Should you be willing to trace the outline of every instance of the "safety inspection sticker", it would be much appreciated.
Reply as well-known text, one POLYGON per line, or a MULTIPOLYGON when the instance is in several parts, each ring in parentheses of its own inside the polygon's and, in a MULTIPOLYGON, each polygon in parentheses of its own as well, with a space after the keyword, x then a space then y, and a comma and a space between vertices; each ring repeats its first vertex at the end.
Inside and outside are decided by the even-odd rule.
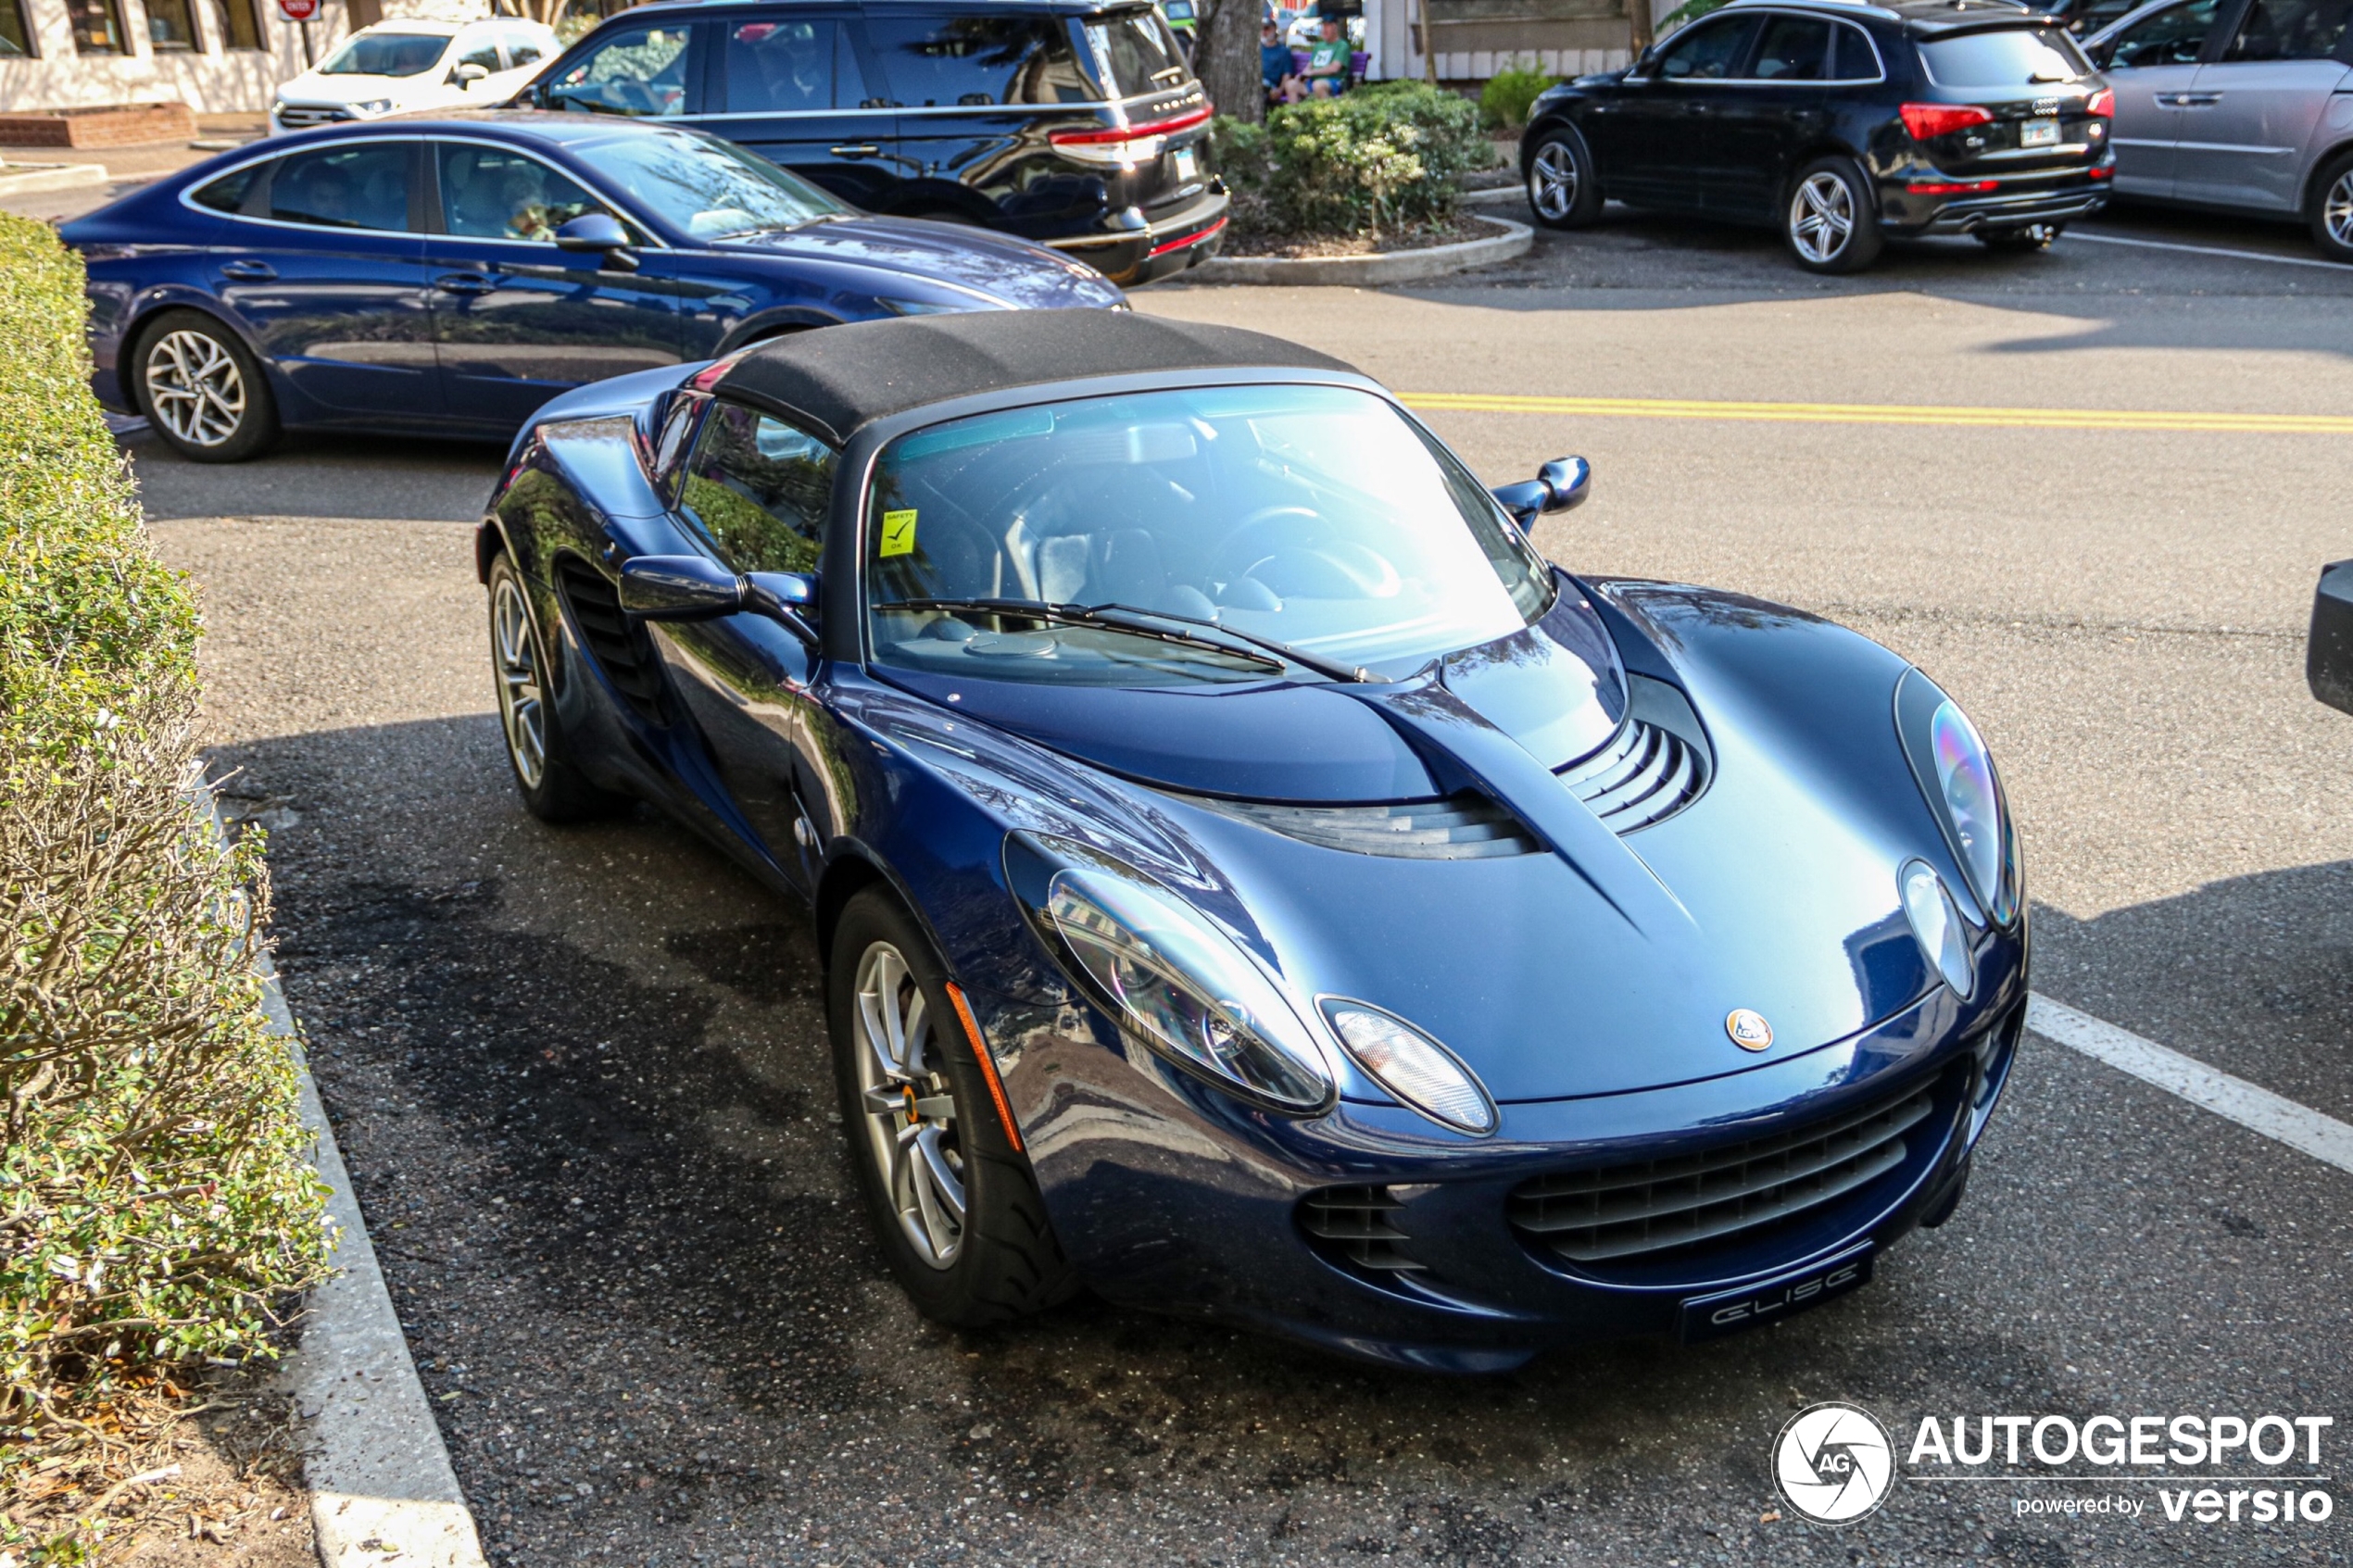
POLYGON ((912 554, 915 548, 915 534, 918 511, 914 508, 884 511, 882 517, 882 529, 877 554, 884 558, 912 554))

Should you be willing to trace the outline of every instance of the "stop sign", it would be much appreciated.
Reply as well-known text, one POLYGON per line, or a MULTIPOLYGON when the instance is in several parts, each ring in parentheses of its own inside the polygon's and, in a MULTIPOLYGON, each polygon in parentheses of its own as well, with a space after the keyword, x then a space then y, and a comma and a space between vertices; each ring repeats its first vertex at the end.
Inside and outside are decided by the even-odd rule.
POLYGON ((284 19, 296 22, 305 22, 316 16, 320 7, 320 0, 277 0, 278 10, 284 19))

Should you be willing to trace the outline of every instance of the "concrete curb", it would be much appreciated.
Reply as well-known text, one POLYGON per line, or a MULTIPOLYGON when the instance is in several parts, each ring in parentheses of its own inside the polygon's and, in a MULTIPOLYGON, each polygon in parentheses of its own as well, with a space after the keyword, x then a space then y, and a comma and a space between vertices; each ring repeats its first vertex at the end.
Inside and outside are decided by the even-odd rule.
POLYGON ((1182 274, 1187 281, 1202 283, 1372 286, 1421 281, 1512 259, 1529 250, 1534 235, 1529 226, 1498 217, 1473 216, 1505 232, 1490 237, 1466 242, 1381 255, 1299 258, 1217 257, 1182 274))
POLYGON ((1459 199, 1461 204, 1471 206, 1499 206, 1524 202, 1528 199, 1524 188, 1517 184, 1465 192, 1459 199))
POLYGON ((84 163, 42 164, 0 164, 0 197, 110 184, 112 176, 103 165, 84 163))
MULTIPOLYGON (((331 1190, 327 1216, 337 1231, 337 1273, 311 1292, 299 1348, 288 1361, 285 1377, 307 1429, 305 1465, 317 1549, 324 1568, 376 1568, 392 1562, 405 1568, 486 1568, 478 1535, 410 1354, 271 960, 262 953, 257 962, 271 1029, 285 1039, 299 1073, 301 1115, 317 1140, 314 1165, 331 1190)), ((216 827, 226 827, 207 789, 216 827)))

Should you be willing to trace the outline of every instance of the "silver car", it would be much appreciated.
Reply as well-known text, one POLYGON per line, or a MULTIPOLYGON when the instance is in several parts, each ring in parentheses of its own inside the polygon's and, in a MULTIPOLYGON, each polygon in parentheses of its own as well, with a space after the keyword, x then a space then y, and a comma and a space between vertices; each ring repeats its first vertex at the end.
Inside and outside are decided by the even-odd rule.
POLYGON ((2084 46, 2115 90, 2115 190, 2126 196, 2305 219, 2323 255, 2353 263, 2353 0, 2154 0, 2094 35, 2084 46))

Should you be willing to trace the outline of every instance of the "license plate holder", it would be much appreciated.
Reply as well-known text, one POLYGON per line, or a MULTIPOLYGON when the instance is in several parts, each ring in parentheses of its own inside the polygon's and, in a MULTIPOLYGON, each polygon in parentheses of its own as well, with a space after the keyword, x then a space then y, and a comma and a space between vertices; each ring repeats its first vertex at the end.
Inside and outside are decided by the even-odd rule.
POLYGON ((1181 181, 1189 181, 1196 177, 1197 169, 1197 158, 1195 149, 1189 147, 1175 149, 1172 155, 1176 177, 1181 181))
POLYGON ((2049 146, 2057 144, 2060 139, 2060 122, 2056 119, 2035 119, 2021 122, 2020 144, 2023 147, 2049 146))
POLYGON ((1870 1282, 1875 1247, 1867 1242, 1834 1258, 1751 1286, 1686 1299, 1680 1307, 1680 1337, 1684 1344, 1699 1343, 1782 1319, 1851 1292, 1870 1282))

